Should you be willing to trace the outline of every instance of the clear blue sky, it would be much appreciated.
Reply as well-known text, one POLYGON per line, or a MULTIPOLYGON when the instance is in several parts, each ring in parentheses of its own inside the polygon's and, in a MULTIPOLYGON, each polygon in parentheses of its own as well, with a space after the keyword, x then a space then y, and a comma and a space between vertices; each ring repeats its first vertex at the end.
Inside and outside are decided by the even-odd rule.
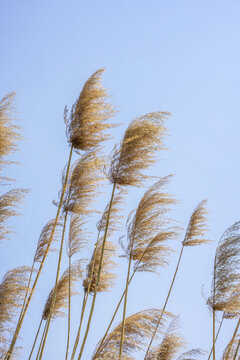
MULTIPOLYGON (((41 1, 13 0, 0 3, 1 67, 0 97, 10 91, 17 91, 17 115, 24 129, 25 140, 21 145, 22 152, 16 156, 23 166, 13 167, 7 173, 19 178, 21 186, 32 188, 22 211, 24 216, 14 221, 16 233, 9 242, 1 243, 1 256, 0 275, 18 265, 30 265, 40 231, 45 223, 54 216, 56 210, 51 203, 60 188, 60 175, 66 161, 68 152, 62 115, 65 104, 71 105, 75 100, 85 80, 98 68, 105 67, 104 83, 110 90, 113 102, 119 110, 116 120, 122 123, 121 130, 115 130, 115 138, 111 145, 119 140, 121 133, 133 117, 157 110, 165 110, 173 113, 169 123, 170 135, 167 141, 170 150, 161 154, 162 161, 154 170, 156 175, 163 176, 172 173, 176 174, 172 186, 172 192, 181 201, 176 216, 185 225, 196 204, 204 198, 209 198, 210 226, 209 238, 216 242, 211 245, 187 249, 185 254, 168 309, 176 314, 180 314, 181 330, 188 343, 187 348, 200 347, 209 350, 211 343, 211 318, 201 293, 203 284, 205 293, 209 295, 215 246, 223 231, 240 217, 239 204, 239 185, 240 181, 239 158, 239 114, 240 53, 239 46, 240 24, 240 0, 165 1, 155 0, 135 0, 41 1)), ((128 315, 139 310, 162 305, 177 258, 176 254, 167 270, 161 270, 161 276, 139 274, 129 294, 128 315)), ((42 304, 52 286, 56 259, 52 256, 45 269, 22 333, 24 350, 21 358, 25 359, 29 351, 42 309, 42 304)), ((108 314, 107 310, 115 305, 124 282, 110 294, 100 295, 97 302, 96 314, 99 323, 90 337, 84 360, 88 359, 104 330, 101 326, 108 314)), ((65 332, 66 318, 52 324, 44 359, 62 359, 65 348, 65 332)), ((231 334, 235 322, 228 321, 220 337, 218 359, 231 334)), ((123 260, 119 271, 121 280, 125 279, 126 265, 123 260)), ((140 199, 142 191, 132 190, 133 197, 140 199)), ((180 239, 173 244, 176 251, 180 250, 180 239)), ((127 203, 126 213, 131 207, 127 203)))

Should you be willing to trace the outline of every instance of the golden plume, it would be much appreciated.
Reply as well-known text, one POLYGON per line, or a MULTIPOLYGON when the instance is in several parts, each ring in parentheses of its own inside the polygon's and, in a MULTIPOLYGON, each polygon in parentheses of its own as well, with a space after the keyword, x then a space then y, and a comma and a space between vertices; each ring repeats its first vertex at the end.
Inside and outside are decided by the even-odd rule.
POLYGON ((206 208, 207 200, 202 200, 199 204, 195 209, 191 216, 185 235, 185 237, 183 241, 183 246, 190 246, 201 245, 201 244, 210 242, 209 240, 205 239, 205 234, 208 229, 206 223, 207 217, 205 216, 209 213, 208 212, 206 208))
POLYGON ((83 155, 80 160, 76 161, 71 170, 69 178, 68 186, 65 198, 64 205, 65 211, 83 215, 89 214, 94 211, 91 209, 91 205, 94 199, 98 194, 96 189, 99 187, 99 183, 103 180, 103 176, 101 172, 104 162, 103 158, 99 156, 96 151, 90 151, 83 155))
MULTIPOLYGON (((113 286, 116 275, 111 272, 111 271, 116 265, 112 258, 115 256, 116 246, 113 242, 107 241, 106 243, 105 250, 103 256, 102 266, 100 278, 97 291, 100 292, 107 291, 113 286)), ((100 239, 95 246, 94 252, 91 260, 87 267, 87 276, 83 282, 83 286, 86 293, 90 284, 89 292, 93 294, 96 286, 97 277, 99 268, 99 263, 101 255, 102 243, 102 239, 100 239), (91 284, 88 282, 91 281, 91 284)))
POLYGON ((81 92, 79 97, 73 106, 70 115, 68 115, 67 108, 65 108, 65 122, 67 126, 67 136, 74 149, 81 150, 87 150, 98 147, 104 141, 109 137, 105 131, 114 126, 107 122, 115 113, 113 107, 105 101, 109 97, 106 90, 103 87, 101 83, 101 76, 105 69, 99 69, 87 80, 81 92))
POLYGON ((82 249, 85 248, 88 242, 89 238, 84 228, 86 221, 84 220, 77 214, 72 213, 71 216, 70 220, 69 233, 67 244, 67 253, 69 257, 71 257, 76 254, 82 249))
POLYGON ((29 191, 25 189, 13 189, 4 194, 4 195, 0 196, 0 222, 1 226, 0 235, 0 241, 7 238, 10 233, 12 232, 5 224, 9 217, 14 216, 18 216, 20 215, 17 210, 19 203, 21 203, 25 194, 29 191))
MULTIPOLYGON (((47 320, 50 313, 50 309, 52 312, 52 318, 55 318, 60 317, 65 315, 64 311, 63 313, 63 308, 66 308, 68 306, 69 274, 69 269, 67 269, 62 275, 57 284, 55 300, 54 306, 51 310, 52 300, 53 302, 54 292, 55 288, 52 289, 48 297, 43 311, 43 315, 42 316, 44 320, 47 320)), ((82 276, 81 261, 77 261, 71 265, 71 282, 73 283, 82 278, 82 276)), ((73 291, 72 295, 76 294, 73 291)))
POLYGON ((158 266, 166 266, 168 263, 168 259, 169 253, 173 250, 168 246, 164 243, 169 240, 174 239, 178 236, 178 228, 172 225, 173 220, 170 220, 167 215, 171 208, 171 206, 176 204, 176 200, 165 190, 171 176, 167 176, 158 181, 148 189, 142 198, 132 219, 128 224, 128 245, 126 249, 127 256, 128 256, 137 261, 137 271, 155 271, 158 266))
POLYGON ((17 143, 22 137, 19 132, 21 128, 14 123, 13 112, 14 114, 14 102, 16 94, 13 92, 4 96, 0 102, 0 171, 4 165, 5 166, 11 162, 6 159, 12 152, 16 151, 18 147, 17 143))
MULTIPOLYGON (((48 248, 49 242, 51 238, 52 233, 55 222, 55 219, 52 219, 44 226, 41 232, 38 242, 37 247, 34 258, 34 262, 41 262, 47 248, 48 248)), ((62 225, 61 221, 58 221, 56 225, 55 231, 52 237, 52 241, 56 241, 57 240, 60 233, 60 229, 62 225)))
POLYGON ((146 360, 174 360, 175 355, 179 352, 179 348, 180 349, 185 345, 185 341, 183 337, 178 333, 177 328, 177 323, 176 318, 171 321, 171 322, 160 344, 151 350, 148 354, 146 358, 146 360))
POLYGON ((113 154, 109 174, 109 178, 112 183, 120 185, 125 185, 141 186, 143 181, 149 178, 149 177, 143 174, 143 171, 155 162, 155 152, 164 148, 163 143, 166 127, 165 129, 164 121, 169 115, 169 113, 163 112, 153 112, 137 118, 131 122, 125 133, 124 137, 119 148, 115 147, 113 154))
POLYGON ((239 357, 237 357, 238 352, 239 348, 240 336, 240 334, 233 339, 232 338, 226 347, 223 353, 222 360, 239 360, 239 357))
MULTIPOLYGON (((134 357, 131 357, 132 353, 143 349, 145 345, 145 341, 151 337, 152 331, 155 326, 159 316, 161 310, 157 309, 147 309, 149 310, 142 311, 132 315, 126 318, 125 323, 125 333, 123 345, 122 359, 134 359, 134 357)), ((96 357, 93 354, 93 358, 97 360, 103 359, 107 359, 106 354, 111 354, 115 356, 114 359, 118 359, 119 353, 120 341, 121 335, 122 323, 120 323, 105 339, 99 350, 98 345, 94 353, 97 354, 96 357)), ((162 334, 167 321, 174 316, 166 311, 162 320, 161 325, 158 331, 158 334, 162 334)))
POLYGON ((214 274, 214 282, 212 285, 212 293, 207 302, 215 311, 222 311, 231 313, 233 318, 233 314, 239 315, 239 301, 238 296, 240 288, 240 275, 239 271, 240 263, 240 221, 235 223, 225 231, 220 240, 217 247, 215 257, 214 274))
POLYGON ((6 355, 9 346, 8 341, 8 335, 10 335, 13 329, 12 326, 14 322, 16 316, 18 312, 22 305, 23 300, 27 289, 27 282, 29 274, 30 268, 25 266, 21 266, 13 269, 7 272, 4 277, 0 285, 0 342, 2 343, 0 346, 0 353, 6 355))
MULTIPOLYGON (((123 217, 121 214, 121 205, 123 204, 126 193, 125 189, 122 188, 118 193, 114 195, 113 202, 112 200, 111 210, 108 228, 108 236, 112 234, 115 231, 119 230, 119 228, 121 224, 121 220, 123 217)), ((109 202, 105 209, 100 220, 98 221, 97 225, 97 229, 99 232, 104 231, 106 227, 109 209, 109 202)))

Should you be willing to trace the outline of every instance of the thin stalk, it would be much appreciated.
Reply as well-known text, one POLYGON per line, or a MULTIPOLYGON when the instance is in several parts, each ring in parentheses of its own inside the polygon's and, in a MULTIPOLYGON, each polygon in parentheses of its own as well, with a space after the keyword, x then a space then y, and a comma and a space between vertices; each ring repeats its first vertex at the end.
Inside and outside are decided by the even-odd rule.
POLYGON ((40 350, 41 352, 42 345, 46 331, 47 325, 47 321, 46 321, 43 332, 40 344, 38 350, 37 357, 36 355, 36 360, 40 359, 39 358, 40 350))
POLYGON ((236 359, 240 345, 240 338, 238 342, 238 343, 234 356, 233 360, 237 360, 236 359))
POLYGON ((215 254, 214 265, 214 270, 213 287, 213 347, 212 345, 213 351, 213 360, 215 360, 215 288, 216 272, 216 256, 215 254))
POLYGON ((110 217, 111 210, 115 191, 116 185, 114 182, 113 186, 111 198, 109 205, 108 214, 107 218, 105 231, 102 246, 100 259, 98 272, 96 284, 94 291, 94 293, 91 307, 88 322, 83 341, 78 358, 78 360, 80 360, 81 359, 84 348, 87 338, 90 326, 93 313, 96 299, 101 272, 102 267, 103 257, 108 230, 110 217))
MULTIPOLYGON (((121 297, 116 308, 111 320, 105 333, 102 339, 97 351, 92 360, 94 360, 101 350, 103 343, 111 327, 117 313, 123 299, 125 295, 126 288, 123 292, 121 297)), ((129 280, 128 285, 130 284, 134 276, 138 269, 139 264, 140 264, 143 257, 148 249, 151 245, 151 242, 150 242, 143 252, 138 261, 131 276, 129 280)))
POLYGON ((229 344, 228 351, 226 354, 226 358, 228 358, 230 353, 231 348, 233 344, 235 338, 237 334, 238 329, 240 325, 240 318, 238 321, 235 329, 231 340, 229 344))
POLYGON ((33 261, 29 278, 27 288, 25 295, 25 296, 22 307, 21 312, 19 316, 19 319, 18 322, 21 318, 23 313, 27 298, 30 287, 32 276, 34 268, 35 261, 33 261))
POLYGON ((41 360, 43 355, 43 353, 45 346, 46 341, 48 334, 49 329, 53 311, 55 305, 57 286, 59 278, 61 262, 63 249, 64 240, 65 234, 68 211, 65 212, 65 213, 63 229, 59 255, 58 262, 56 277, 55 284, 52 301, 51 303, 49 315, 47 321, 47 326, 40 355, 39 358, 39 360, 41 360))
POLYGON ((121 360, 122 356, 123 343, 124 339, 125 322, 126 316, 126 307, 127 303, 128 289, 130 273, 132 258, 132 253, 133 241, 132 241, 130 253, 128 267, 127 277, 126 281, 125 294, 124 300, 123 315, 122 325, 121 332, 121 336, 119 354, 119 360, 121 360))
POLYGON ((43 317, 42 317, 37 331, 34 341, 30 354, 28 360, 30 360, 36 344, 37 339, 39 334, 43 319, 43 317))
POLYGON ((65 360, 67 360, 68 356, 69 345, 70 335, 70 330, 71 312, 71 256, 69 255, 69 276, 68 283, 69 287, 68 296, 69 294, 68 301, 68 331, 67 342, 66 355, 65 360))
MULTIPOLYGON (((73 352, 72 350, 71 360, 73 360, 74 357, 76 352, 79 341, 82 323, 84 315, 90 289, 93 276, 94 266, 95 265, 96 251, 94 251, 93 259, 93 263, 91 268, 90 277, 88 285, 87 292, 84 293, 84 295, 81 313, 80 320, 80 322, 76 338, 74 345, 73 352)), ((96 248, 99 240, 100 235, 100 231, 99 230, 97 240, 95 244, 95 248, 96 248)))
POLYGON ((156 325, 151 339, 146 353, 144 359, 144 360, 147 358, 148 352, 149 352, 153 341, 157 331, 159 325, 163 315, 169 299, 174 283, 178 270, 182 256, 184 247, 184 245, 182 245, 182 247, 177 264, 173 278, 169 289, 168 294, 166 299, 162 310, 161 313, 160 317, 159 317, 156 325))
POLYGON ((67 182, 69 174, 71 159, 72 158, 73 146, 71 146, 68 163, 65 180, 63 186, 59 203, 58 208, 53 227, 49 241, 44 254, 43 258, 41 262, 33 285, 25 305, 24 310, 23 310, 21 319, 19 319, 18 323, 15 330, 12 341, 9 348, 8 352, 5 358, 5 360, 10 360, 11 356, 22 325, 25 316, 29 305, 33 295, 35 289, 43 266, 51 244, 56 227, 60 214, 60 212, 64 197, 67 186, 67 182))
MULTIPOLYGON (((224 313, 221 320, 221 321, 219 325, 219 326, 215 339, 215 344, 218 338, 218 336, 220 332, 223 322, 224 318, 224 313)), ((213 349, 213 346, 209 355, 208 360, 210 360, 213 349)))

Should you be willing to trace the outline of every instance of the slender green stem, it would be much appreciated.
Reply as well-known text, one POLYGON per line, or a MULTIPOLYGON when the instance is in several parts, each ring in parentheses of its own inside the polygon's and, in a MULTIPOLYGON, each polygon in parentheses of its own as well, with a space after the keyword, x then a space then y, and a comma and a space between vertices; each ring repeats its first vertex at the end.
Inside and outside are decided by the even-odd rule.
POLYGON ((69 253, 69 274, 68 282, 69 288, 68 295, 68 331, 67 342, 66 355, 65 360, 67 360, 68 356, 69 345, 70 337, 70 331, 71 313, 71 257, 69 253))
POLYGON ((47 319, 46 321, 43 332, 41 340, 39 345, 38 352, 36 358, 36 360, 39 360, 39 357, 43 342, 47 327, 47 319))
MULTIPOLYGON (((125 295, 125 289, 122 294, 117 306, 110 322, 106 331, 104 335, 92 360, 94 360, 97 356, 101 350, 104 342, 115 318, 120 306, 123 299, 125 295)), ((128 285, 130 284, 134 276, 137 271, 142 259, 144 256, 149 247, 151 246, 152 242, 150 242, 146 248, 144 250, 139 259, 129 280, 128 285)))
POLYGON ((182 247, 177 264, 173 278, 168 292, 167 297, 165 301, 164 305, 162 309, 160 317, 159 317, 156 325, 152 336, 146 353, 144 359, 144 360, 147 358, 148 352, 149 352, 153 341, 157 331, 159 325, 163 315, 169 299, 174 283, 178 270, 182 256, 184 247, 184 245, 182 245, 182 247))
MULTIPOLYGON (((90 278, 89 277, 87 292, 84 293, 84 295, 81 313, 80 320, 80 322, 76 338, 72 354, 71 359, 72 360, 73 360, 74 357, 76 352, 79 341, 82 323, 84 315, 87 302, 89 293, 90 291, 93 275, 95 262, 96 255, 96 251, 94 251, 93 256, 93 262, 91 267, 90 278)), ((95 244, 95 249, 96 249, 100 236, 100 232, 99 230, 97 240, 95 244)))
POLYGON ((126 283, 124 300, 123 315, 122 325, 121 332, 121 336, 119 354, 119 360, 121 360, 122 356, 123 343, 124 339, 125 322, 126 316, 126 307, 127 303, 128 289, 130 273, 132 258, 132 251, 133 243, 132 241, 131 248, 129 258, 128 269, 126 283))
POLYGON ((57 289, 58 282, 59 278, 61 262, 63 249, 64 240, 65 234, 68 211, 65 211, 64 223, 63 227, 62 236, 61 242, 59 255, 58 262, 56 277, 54 289, 53 296, 51 304, 48 318, 47 323, 46 333, 45 334, 41 351, 39 358, 39 360, 41 360, 43 355, 43 353, 45 346, 46 341, 48 334, 49 329, 53 311, 55 304, 57 289))
POLYGON ((42 317, 37 331, 34 341, 30 354, 28 360, 30 360, 36 344, 37 339, 39 334, 43 319, 43 317, 42 317))
POLYGON ((108 213, 107 218, 105 231, 101 250, 101 254, 99 263, 99 267, 98 272, 96 284, 94 291, 94 293, 91 307, 88 322, 83 341, 78 358, 78 360, 80 360, 81 359, 84 348, 87 338, 90 326, 93 313, 96 299, 101 272, 102 267, 103 257, 108 230, 110 217, 111 210, 115 191, 116 185, 114 182, 113 186, 111 198, 109 205, 108 213))
MULTIPOLYGON (((218 338, 218 336, 220 332, 223 322, 224 318, 224 312, 220 323, 219 326, 215 339, 215 344, 218 338)), ((213 348, 212 346, 212 348, 209 355, 208 360, 210 360, 212 354, 213 348)))
POLYGON ((67 182, 70 169, 71 159, 72 158, 73 146, 71 146, 68 163, 65 180, 64 183, 62 190, 60 199, 57 212, 52 230, 47 247, 46 248, 44 255, 41 262, 33 285, 25 305, 24 310, 23 310, 21 319, 19 319, 18 323, 15 330, 8 352, 5 358, 5 360, 10 360, 11 356, 21 328, 22 324, 32 297, 38 281, 39 277, 50 247, 53 237, 58 221, 60 214, 60 212, 63 201, 67 186, 67 182))

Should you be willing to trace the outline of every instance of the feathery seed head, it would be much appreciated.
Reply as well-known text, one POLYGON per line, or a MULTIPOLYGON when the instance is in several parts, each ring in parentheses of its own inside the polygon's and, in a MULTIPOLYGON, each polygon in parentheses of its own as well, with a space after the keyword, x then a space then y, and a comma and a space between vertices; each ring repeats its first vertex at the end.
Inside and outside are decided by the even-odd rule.
POLYGON ((200 245, 204 243, 209 243, 210 241, 206 239, 205 238, 206 231, 208 230, 206 223, 207 217, 205 216, 209 213, 208 212, 206 208, 207 200, 202 200, 199 204, 195 209, 191 216, 185 235, 185 237, 183 241, 183 245, 186 246, 191 246, 200 245))
POLYGON ((68 117, 67 109, 65 108, 64 116, 67 127, 67 136, 69 141, 75 150, 87 150, 99 147, 102 142, 109 138, 105 131, 114 126, 106 121, 111 118, 116 112, 110 104, 105 101, 109 97, 106 90, 103 87, 101 83, 101 79, 104 69, 100 69, 93 74, 86 82, 81 92, 79 97, 73 106, 70 114, 68 117))
MULTIPOLYGON (((110 241, 106 241, 101 270, 100 279, 97 290, 98 292, 109 291, 113 286, 116 275, 110 271, 115 267, 116 267, 116 263, 112 260, 115 255, 116 249, 116 245, 110 241)), ((100 239, 96 245, 94 251, 93 255, 90 262, 87 267, 87 276, 83 282, 84 291, 87 292, 88 288, 90 293, 93 293, 95 290, 100 262, 102 245, 103 239, 100 239)))
POLYGON ((89 238, 84 228, 86 221, 82 219, 82 217, 77 214, 72 213, 71 215, 69 231, 69 235, 67 245, 67 253, 69 257, 71 257, 76 254, 87 245, 89 238))
POLYGON ((164 139, 166 130, 164 121, 169 115, 169 113, 163 112, 154 112, 137 118, 131 122, 125 133, 124 137, 119 148, 115 147, 113 154, 109 174, 109 178, 112 183, 124 186, 130 185, 135 186, 141 186, 144 180, 150 178, 142 173, 146 169, 155 162, 155 155, 158 150, 164 149, 163 141, 164 139))

